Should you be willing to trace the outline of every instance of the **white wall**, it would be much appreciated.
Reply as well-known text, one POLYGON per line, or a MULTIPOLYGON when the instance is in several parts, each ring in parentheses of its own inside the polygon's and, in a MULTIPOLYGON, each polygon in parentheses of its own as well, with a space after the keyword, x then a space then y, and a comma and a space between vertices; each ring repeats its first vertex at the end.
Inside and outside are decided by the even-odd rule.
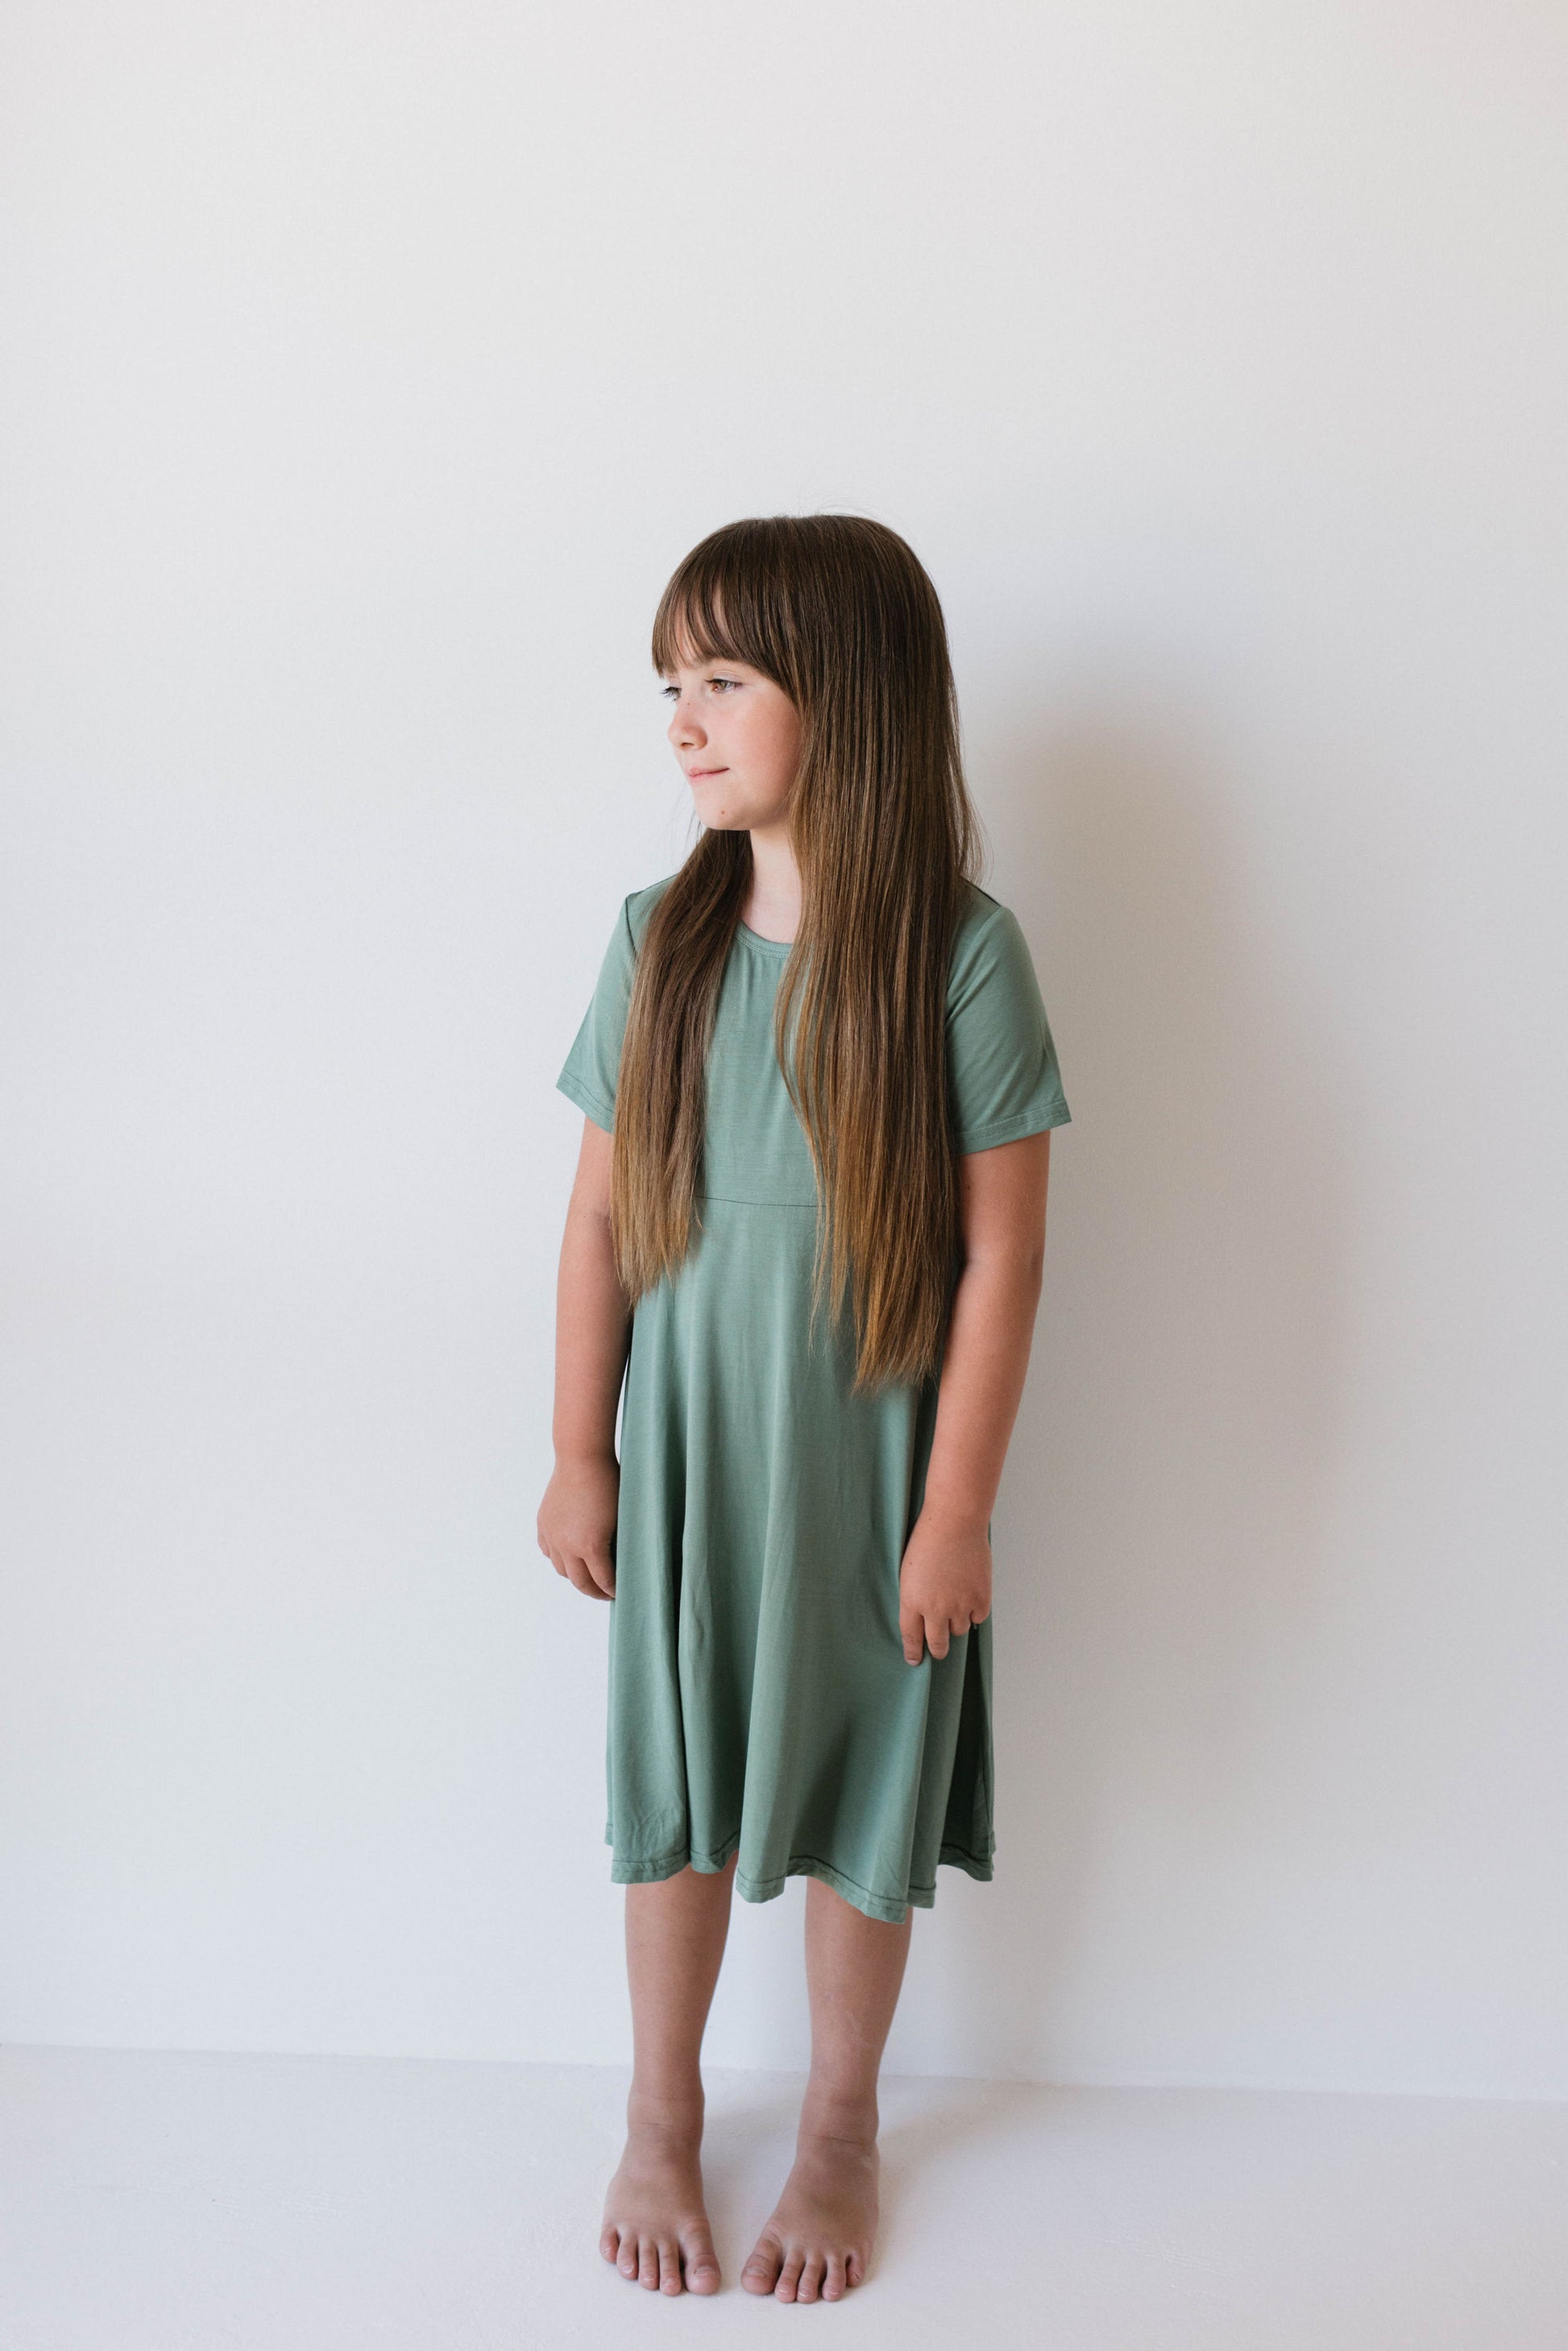
MULTIPOLYGON (((1046 1295, 998 1517, 998 1876, 923 1913, 890 2064, 1092 2081, 1239 2083, 1561 2095, 1568 2090, 1563 902, 1568 21, 1522 0, 884 5, 16 5, 7 12, 5 496, 6 1481, 0 2032, 14 2040, 617 2060, 629 2048, 618 1921, 602 1838, 603 1615, 558 1583, 533 1543, 549 1451, 555 1251, 581 1122, 553 1086, 622 893, 674 869, 690 839, 645 653, 655 595, 687 545, 736 514, 851 505, 908 533, 946 601, 993 887, 1026 925, 1056 1030, 1075 1123, 1056 1139, 1046 1295)), ((709 2048, 727 2062, 792 2063, 803 2048, 799 1886, 737 1918, 709 2048)))

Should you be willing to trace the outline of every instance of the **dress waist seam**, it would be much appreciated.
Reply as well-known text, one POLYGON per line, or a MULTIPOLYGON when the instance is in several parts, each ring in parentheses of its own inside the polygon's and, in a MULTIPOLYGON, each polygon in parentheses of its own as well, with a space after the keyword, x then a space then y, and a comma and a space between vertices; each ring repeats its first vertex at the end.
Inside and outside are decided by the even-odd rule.
POLYGON ((794 1208, 809 1212, 814 1211, 817 1204, 814 1198, 806 1200, 765 1198, 749 1196, 732 1195, 704 1190, 695 1196, 702 1200, 711 1200, 727 1204, 753 1207, 794 1208))

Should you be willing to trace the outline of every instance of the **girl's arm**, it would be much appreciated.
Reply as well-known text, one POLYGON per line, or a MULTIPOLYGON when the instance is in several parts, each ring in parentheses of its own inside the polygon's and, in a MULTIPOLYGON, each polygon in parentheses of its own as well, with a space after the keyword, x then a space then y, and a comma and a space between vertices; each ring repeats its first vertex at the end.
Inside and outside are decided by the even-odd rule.
POLYGON ((904 1552, 901 1573, 901 1630, 907 1662, 918 1664, 925 1647, 936 1658, 946 1657, 951 1636, 985 1619, 991 1606, 991 1559, 987 1532, 1024 1383, 1042 1279, 1051 1133, 1047 1131, 959 1158, 960 1215, 965 1260, 955 1291, 939 1384, 938 1405, 922 1510, 904 1552))
POLYGON ((553 1441, 557 1463, 538 1513, 538 1547, 578 1591, 598 1599, 613 1597, 614 1573, 612 1547, 617 1519, 620 1469, 613 1447, 616 1414, 630 1341, 631 1315, 614 1265, 610 1235, 610 1176, 612 1138, 586 1116, 580 1160, 566 1218, 558 1280, 553 1441))

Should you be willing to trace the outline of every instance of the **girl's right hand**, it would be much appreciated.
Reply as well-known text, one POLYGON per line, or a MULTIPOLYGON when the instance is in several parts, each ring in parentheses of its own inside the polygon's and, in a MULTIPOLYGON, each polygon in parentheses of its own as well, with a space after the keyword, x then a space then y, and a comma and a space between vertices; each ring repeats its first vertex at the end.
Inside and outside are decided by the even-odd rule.
POLYGON ((615 1586, 614 1541, 618 1513, 619 1465, 613 1455, 558 1460, 538 1513, 538 1544, 559 1573, 584 1595, 598 1599, 613 1599, 615 1586))

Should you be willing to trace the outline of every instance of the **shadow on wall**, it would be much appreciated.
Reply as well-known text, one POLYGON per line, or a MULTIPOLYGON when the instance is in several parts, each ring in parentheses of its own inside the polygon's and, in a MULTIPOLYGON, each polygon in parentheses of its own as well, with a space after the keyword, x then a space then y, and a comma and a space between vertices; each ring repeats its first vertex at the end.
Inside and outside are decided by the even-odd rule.
POLYGON ((1334 1051, 1271 935, 1266 888, 1244 870, 1237 795, 1190 723, 1157 713, 1131 720, 1086 715, 988 749, 989 829, 1009 842, 992 879, 1033 943, 1074 1120, 1054 1140, 1046 1280, 1030 1370, 996 1517, 997 1879, 955 1904, 935 1949, 942 2012, 985 2018, 984 2044, 951 2053, 960 2068, 1051 2078, 1067 2053, 1091 2068, 1108 2018, 1135 2003, 1141 2045, 1158 2051, 1160 1993, 1185 1954, 1232 1938, 1249 1897, 1233 1855, 1272 1836, 1280 1801, 1258 1773, 1279 1698, 1314 1617, 1341 1406, 1345 1280, 1342 1193, 1352 1115, 1334 1051), (1225 1886, 1226 1917, 1204 1917, 1205 1855, 1225 1886))

